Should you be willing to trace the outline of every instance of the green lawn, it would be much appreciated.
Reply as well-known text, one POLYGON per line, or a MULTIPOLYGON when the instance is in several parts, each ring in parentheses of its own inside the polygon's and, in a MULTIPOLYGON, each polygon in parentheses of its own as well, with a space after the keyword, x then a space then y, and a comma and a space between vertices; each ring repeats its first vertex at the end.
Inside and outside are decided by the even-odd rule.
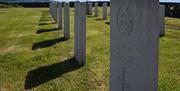
MULTIPOLYGON (((69 40, 63 40, 63 31, 57 30, 57 25, 52 22, 52 19, 49 13, 48 8, 20 8, 0 8, 0 91, 22 91, 26 90, 41 91, 107 91, 109 87, 109 35, 110 31, 109 26, 109 21, 105 21, 101 20, 101 16, 97 18, 92 16, 87 16, 87 64, 83 67, 78 66, 74 61, 73 57, 74 51, 74 14, 72 8, 70 13, 71 19, 71 36, 69 40)), ((161 38, 160 45, 160 54, 159 77, 159 91, 180 91, 180 24, 180 19, 166 18, 166 36, 163 38, 161 38)))

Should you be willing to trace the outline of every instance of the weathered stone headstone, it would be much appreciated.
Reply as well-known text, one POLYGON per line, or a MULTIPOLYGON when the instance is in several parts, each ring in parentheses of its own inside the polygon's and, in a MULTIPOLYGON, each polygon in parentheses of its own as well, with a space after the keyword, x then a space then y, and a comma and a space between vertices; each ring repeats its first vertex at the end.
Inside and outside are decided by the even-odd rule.
POLYGON ((57 9, 57 19, 58 27, 61 31, 62 27, 62 2, 58 2, 57 9))
POLYGON ((95 2, 95 17, 98 17, 98 2, 95 2))
POLYGON ((103 19, 106 20, 107 18, 107 3, 103 3, 103 19))
POLYGON ((159 19, 160 33, 160 37, 166 36, 165 35, 165 6, 164 5, 160 5, 159 8, 159 19))
POLYGON ((69 9, 69 4, 70 3, 66 2, 64 4, 64 38, 67 39, 70 37, 70 22, 69 9))
POLYGON ((111 26, 110 35, 110 91, 157 91, 158 71, 158 64, 159 30, 159 1, 157 0, 112 0, 111 3, 111 21, 110 28, 111 26))
POLYGON ((75 23, 74 21, 75 25, 75 47, 74 52, 75 50, 75 59, 80 65, 84 65, 86 62, 86 4, 87 3, 83 2, 76 1, 75 4, 75 23))

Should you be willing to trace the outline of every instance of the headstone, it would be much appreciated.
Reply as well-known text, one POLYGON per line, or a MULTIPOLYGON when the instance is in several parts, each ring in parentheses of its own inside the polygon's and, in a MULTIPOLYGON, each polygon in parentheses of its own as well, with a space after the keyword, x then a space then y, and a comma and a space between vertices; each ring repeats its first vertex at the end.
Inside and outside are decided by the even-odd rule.
POLYGON ((92 2, 90 2, 89 5, 89 15, 92 15, 92 2))
POLYGON ((84 65, 86 62, 86 4, 87 3, 83 2, 76 1, 75 4, 75 44, 74 42, 75 46, 75 50, 74 48, 75 54, 75 59, 80 65, 84 65))
POLYGON ((159 21, 160 25, 159 23, 160 29, 160 37, 166 36, 165 35, 165 6, 164 5, 160 5, 159 8, 159 21))
POLYGON ((89 15, 89 5, 88 4, 90 3, 86 3, 86 15, 89 15))
POLYGON ((52 17, 54 21, 55 19, 55 2, 52 2, 52 17))
POLYGON ((58 5, 57 9, 57 17, 58 27, 61 31, 62 27, 62 2, 58 2, 58 3, 57 7, 58 5))
POLYGON ((157 91, 158 71, 158 65, 159 31, 159 0, 112 0, 111 3, 111 20, 110 29, 111 27, 110 34, 110 91, 157 91))
POLYGON ((52 1, 50 1, 49 4, 49 11, 52 17, 52 1))
POLYGON ((87 3, 86 9, 87 7, 86 11, 87 9, 86 14, 88 15, 92 15, 92 3, 91 2, 87 3))
POLYGON ((64 4, 64 38, 67 39, 70 37, 70 22, 69 9, 69 4, 70 3, 66 2, 64 4))
POLYGON ((52 17, 56 24, 57 20, 57 2, 55 1, 51 1, 51 13, 52 17))
POLYGON ((58 14, 57 16, 58 12, 57 14, 58 6, 58 2, 56 0, 54 3, 54 20, 56 24, 57 22, 57 18, 58 14))
POLYGON ((103 19, 106 20, 107 20, 107 3, 103 3, 103 19))
POLYGON ((98 17, 98 2, 95 2, 95 17, 98 17))

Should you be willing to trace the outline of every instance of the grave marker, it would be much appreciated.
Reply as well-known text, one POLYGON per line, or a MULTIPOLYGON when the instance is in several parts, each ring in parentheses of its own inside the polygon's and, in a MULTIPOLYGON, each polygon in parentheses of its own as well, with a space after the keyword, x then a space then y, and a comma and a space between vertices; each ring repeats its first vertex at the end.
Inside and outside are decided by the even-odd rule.
POLYGON ((52 17, 55 22, 55 3, 56 2, 52 1, 52 17))
POLYGON ((106 20, 107 20, 107 3, 105 1, 103 4, 103 19, 106 20))
POLYGON ((86 15, 89 15, 89 5, 88 4, 90 3, 87 3, 86 6, 86 15))
POLYGON ((86 14, 88 15, 92 15, 92 2, 88 2, 86 6, 87 10, 86 8, 86 14))
POLYGON ((80 65, 84 65, 86 62, 86 4, 87 3, 83 2, 76 1, 75 4, 75 44, 74 42, 75 46, 75 50, 74 48, 75 54, 75 59, 80 65))
POLYGON ((92 15, 92 2, 90 2, 89 5, 89 15, 92 15))
POLYGON ((70 22, 69 9, 69 2, 65 2, 64 5, 64 38, 67 39, 70 37, 70 22))
POLYGON ((62 2, 58 2, 57 9, 57 19, 58 27, 61 31, 62 27, 62 2))
POLYGON ((52 1, 50 1, 49 6, 49 11, 52 17, 52 1))
POLYGON ((159 23, 160 29, 160 37, 166 36, 165 35, 165 6, 164 5, 160 5, 159 8, 159 21, 160 25, 159 23))
POLYGON ((95 2, 95 17, 98 17, 98 2, 95 2))
POLYGON ((157 0, 112 0, 111 3, 111 21, 110 28, 111 26, 110 37, 110 91, 157 91, 158 71, 158 65, 159 31, 159 1, 157 0))
POLYGON ((56 24, 58 20, 57 19, 58 14, 57 16, 58 5, 58 2, 56 1, 54 1, 54 20, 56 24))

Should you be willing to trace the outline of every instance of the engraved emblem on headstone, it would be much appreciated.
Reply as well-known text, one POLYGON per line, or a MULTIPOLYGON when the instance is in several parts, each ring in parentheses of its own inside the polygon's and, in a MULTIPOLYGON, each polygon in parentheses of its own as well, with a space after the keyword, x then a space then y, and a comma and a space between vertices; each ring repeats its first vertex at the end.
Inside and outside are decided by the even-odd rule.
POLYGON ((132 17, 129 17, 131 13, 129 8, 131 7, 128 6, 121 6, 118 8, 117 17, 117 28, 121 35, 128 36, 130 35, 133 29, 133 21, 132 17))

